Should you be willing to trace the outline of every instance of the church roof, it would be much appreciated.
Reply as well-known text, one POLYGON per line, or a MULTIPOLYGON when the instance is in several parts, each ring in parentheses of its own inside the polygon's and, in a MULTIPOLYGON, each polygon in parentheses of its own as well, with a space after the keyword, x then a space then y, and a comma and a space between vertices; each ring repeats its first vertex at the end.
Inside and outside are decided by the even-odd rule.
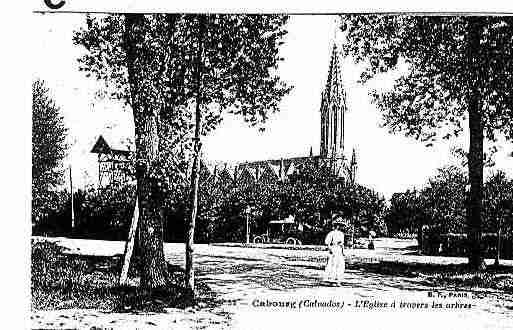
POLYGON ((241 174, 243 173, 247 173, 252 179, 256 179, 257 177, 257 169, 255 168, 247 167, 243 167, 242 170, 241 174))
POLYGON ((298 164, 303 163, 307 161, 319 158, 319 156, 301 156, 299 157, 291 157, 287 158, 273 159, 253 161, 249 161, 240 163, 240 166, 246 166, 250 167, 263 166, 281 166, 282 162, 286 170, 292 164, 298 164))
POLYGON ((237 162, 215 162, 202 160, 202 166, 209 175, 218 175, 223 173, 233 179, 237 179, 240 175, 245 174, 255 179, 265 172, 269 173, 276 177, 276 179, 281 179, 286 176, 292 175, 299 165, 319 158, 321 156, 303 156, 301 157, 294 157, 279 159, 273 159, 253 161, 237 162))
POLYGON ((101 135, 100 134, 96 142, 91 151, 91 153, 104 154, 111 154, 109 153, 120 154, 126 156, 130 155, 130 151, 126 149, 121 149, 121 147, 120 146, 114 147, 112 143, 108 143, 106 139, 101 135))

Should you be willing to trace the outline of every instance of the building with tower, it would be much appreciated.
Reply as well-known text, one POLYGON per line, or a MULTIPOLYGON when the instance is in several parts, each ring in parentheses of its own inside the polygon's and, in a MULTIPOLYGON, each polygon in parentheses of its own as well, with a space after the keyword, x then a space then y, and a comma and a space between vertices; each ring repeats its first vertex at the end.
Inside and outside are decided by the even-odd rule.
MULTIPOLYGON (((291 175, 301 170, 305 163, 316 165, 329 165, 333 175, 343 178, 349 182, 355 182, 357 165, 356 153, 354 149, 350 160, 344 157, 344 142, 345 114, 347 110, 346 98, 340 66, 340 55, 335 44, 331 53, 326 83, 321 95, 320 118, 320 151, 315 155, 311 147, 308 155, 303 156, 235 163, 202 161, 201 172, 202 180, 220 180, 229 184, 252 184, 256 183, 263 184, 270 181, 285 181, 291 175)), ((114 147, 105 141, 104 137, 100 136, 91 152, 98 154, 99 178, 99 186, 104 186, 119 182, 126 182, 129 175, 127 168, 129 151, 114 147)), ((188 173, 183 173, 185 178, 189 177, 188 173)))
POLYGON ((125 147, 127 146, 113 144, 112 141, 107 142, 107 138, 100 134, 91 151, 91 153, 97 154, 98 160, 98 187, 106 187, 114 185, 127 183, 133 179, 131 171, 129 158, 131 151, 125 147))
POLYGON ((315 164, 329 164, 335 176, 342 177, 351 182, 356 180, 357 159, 354 149, 351 159, 347 160, 344 155, 344 142, 345 112, 347 111, 346 96, 342 80, 340 65, 340 55, 335 44, 332 50, 325 87, 321 95, 321 101, 320 114, 321 118, 320 131, 320 147, 319 154, 315 155, 310 147, 310 154, 302 157, 283 158, 236 163, 215 163, 203 162, 203 170, 202 175, 214 179, 230 180, 234 183, 263 182, 270 180, 284 181, 292 174, 300 170, 305 161, 315 164))

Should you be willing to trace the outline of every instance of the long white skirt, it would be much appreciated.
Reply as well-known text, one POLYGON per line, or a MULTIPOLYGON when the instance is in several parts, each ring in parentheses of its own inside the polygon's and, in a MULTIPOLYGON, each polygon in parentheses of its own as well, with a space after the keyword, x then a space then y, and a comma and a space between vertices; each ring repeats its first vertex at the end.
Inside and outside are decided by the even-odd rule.
POLYGON ((342 248, 339 246, 335 246, 330 248, 331 252, 328 259, 324 274, 324 280, 334 282, 339 282, 342 280, 345 270, 345 263, 344 256, 342 253, 342 248))

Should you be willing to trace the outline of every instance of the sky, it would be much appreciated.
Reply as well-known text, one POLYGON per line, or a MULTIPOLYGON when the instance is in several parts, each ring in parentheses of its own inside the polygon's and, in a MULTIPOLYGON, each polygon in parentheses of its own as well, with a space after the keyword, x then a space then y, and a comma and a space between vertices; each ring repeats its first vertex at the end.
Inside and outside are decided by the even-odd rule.
MULTIPOLYGON (((280 106, 280 112, 269 118, 264 133, 248 126, 240 119, 227 114, 218 128, 204 139, 204 157, 210 160, 234 162, 238 161, 271 159, 308 155, 311 147, 318 155, 320 140, 320 110, 321 93, 326 82, 331 51, 334 42, 343 42, 342 37, 336 32, 334 16, 313 15, 291 16, 287 28, 289 32, 280 51, 285 60, 280 64, 279 73, 283 80, 294 86, 292 92, 284 98, 280 106)), ((57 105, 61 108, 69 131, 68 142, 71 147, 63 166, 72 166, 73 183, 80 187, 89 184, 97 184, 97 156, 89 152, 100 133, 116 143, 134 134, 133 119, 129 110, 116 101, 98 99, 95 95, 102 85, 80 72, 76 60, 84 51, 72 43, 73 32, 85 23, 85 14, 34 14, 33 53, 33 77, 45 80, 57 105)), ((357 83, 361 68, 346 57, 342 62, 342 75, 347 97, 345 154, 349 157, 354 147, 358 156, 358 182, 374 189, 389 198, 392 193, 423 185, 441 166, 459 163, 450 153, 451 147, 467 147, 468 134, 463 134, 460 139, 436 144, 429 149, 419 142, 401 135, 390 134, 386 128, 381 127, 380 113, 370 101, 368 95, 370 88, 390 88, 399 73, 393 73, 377 78, 365 85, 357 83)), ((513 144, 502 143, 496 156, 497 169, 503 169, 513 178, 513 157, 506 156, 513 151, 513 144)))

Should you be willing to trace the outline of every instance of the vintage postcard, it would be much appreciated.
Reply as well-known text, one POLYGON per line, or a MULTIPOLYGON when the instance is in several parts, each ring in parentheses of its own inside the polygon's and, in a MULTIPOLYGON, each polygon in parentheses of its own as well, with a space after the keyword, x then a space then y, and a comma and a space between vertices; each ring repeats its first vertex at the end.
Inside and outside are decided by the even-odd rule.
POLYGON ((99 8, 68 0, 41 0, 31 12, 32 95, 31 299, 30 326, 35 329, 389 329, 513 329, 513 18, 512 13, 355 11, 336 7, 326 11, 268 10, 255 11, 153 7, 136 2, 99 8))

